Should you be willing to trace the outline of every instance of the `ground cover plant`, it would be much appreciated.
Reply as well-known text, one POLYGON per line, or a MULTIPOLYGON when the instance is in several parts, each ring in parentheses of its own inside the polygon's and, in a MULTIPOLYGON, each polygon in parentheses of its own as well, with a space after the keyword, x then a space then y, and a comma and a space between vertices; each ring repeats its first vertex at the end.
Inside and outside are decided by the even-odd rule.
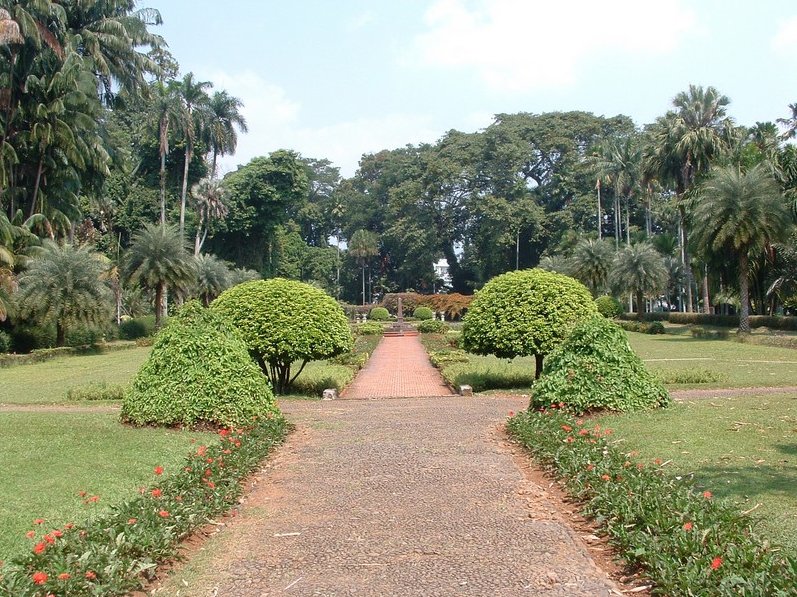
POLYGON ((580 419, 559 408, 540 411, 526 411, 510 418, 507 429, 563 486, 580 504, 583 512, 599 524, 631 568, 638 568, 655 583, 652 593, 671 597, 698 595, 793 595, 797 580, 797 560, 760 537, 751 518, 739 513, 734 505, 716 499, 711 491, 694 490, 688 480, 667 476, 662 472, 663 462, 638 462, 624 444, 614 442, 614 435, 602 425, 580 419))
POLYGON ((705 399, 676 404, 665 410, 604 416, 598 423, 615 429, 615 438, 625 450, 638 452, 640 460, 666 462, 668 474, 688 476, 696 485, 734 502, 739 511, 753 510, 767 535, 797 552, 797 469, 797 394, 747 395, 719 400, 705 399))

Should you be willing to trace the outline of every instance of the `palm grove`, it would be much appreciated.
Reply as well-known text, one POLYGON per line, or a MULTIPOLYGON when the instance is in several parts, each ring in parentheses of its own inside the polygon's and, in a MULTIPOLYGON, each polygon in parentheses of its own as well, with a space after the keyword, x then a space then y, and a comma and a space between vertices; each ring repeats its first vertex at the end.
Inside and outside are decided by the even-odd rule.
POLYGON ((114 320, 153 313, 159 324, 168 306, 194 296, 207 304, 224 289, 248 278, 279 276, 311 282, 341 300, 364 304, 392 291, 434 292, 442 287, 432 264, 443 256, 450 266, 450 290, 469 294, 504 271, 538 266, 567 273, 583 281, 597 297, 610 292, 638 313, 654 307, 690 311, 738 311, 769 314, 796 307, 797 242, 793 224, 797 153, 787 141, 797 130, 797 108, 780 122, 740 126, 727 115, 729 100, 713 87, 691 86, 674 98, 668 112, 642 128, 625 116, 605 117, 583 112, 497 114, 489 127, 473 134, 450 130, 437 143, 416 145, 364 155, 354 176, 345 180, 328 160, 307 158, 287 149, 258 157, 220 179, 217 158, 234 153, 238 135, 246 132, 241 101, 180 69, 164 40, 153 32, 161 17, 155 9, 137 9, 133 1, 0 0, 0 319, 0 349, 85 340, 85 329, 111 333, 114 320))

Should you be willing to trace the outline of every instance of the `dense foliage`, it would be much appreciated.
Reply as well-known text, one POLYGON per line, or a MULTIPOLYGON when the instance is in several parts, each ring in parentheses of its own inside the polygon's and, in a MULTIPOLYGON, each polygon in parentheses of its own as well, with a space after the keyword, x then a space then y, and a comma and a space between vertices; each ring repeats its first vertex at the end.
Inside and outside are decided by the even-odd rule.
POLYGON ((196 301, 185 305, 158 335, 150 355, 136 376, 122 403, 122 419, 135 425, 194 426, 200 424, 223 425, 244 425, 256 417, 272 416, 278 412, 271 389, 255 363, 250 358, 246 345, 236 329, 219 314, 203 308, 196 301))
POLYGON ((413 309, 412 315, 415 319, 423 321, 433 319, 434 313, 431 308, 424 306, 420 306, 413 309))
POLYGON ((442 321, 431 319, 427 319, 419 322, 416 327, 420 333, 434 333, 438 334, 447 332, 451 328, 442 321))
POLYGON ((465 349, 476 354, 493 354, 502 358, 534 355, 536 359, 536 378, 541 374, 544 357, 557 347, 569 334, 577 324, 598 311, 589 291, 579 282, 567 276, 538 269, 506 273, 491 280, 475 297, 464 319, 463 330, 463 341, 465 349))
POLYGON ((546 360, 542 375, 535 383, 532 389, 532 407, 546 407, 563 402, 574 412, 581 413, 599 410, 628 411, 664 406, 669 403, 669 395, 659 379, 651 373, 629 345, 625 332, 615 324, 603 317, 597 316, 580 323, 562 344, 551 353, 546 360))
POLYGON ((368 318, 374 321, 386 321, 391 317, 387 309, 383 307, 373 307, 370 311, 368 318))
POLYGON ((284 393, 309 361, 329 358, 350 350, 352 345, 352 338, 347 318, 338 304, 321 290, 304 283, 278 278, 268 280, 254 281, 241 284, 225 291, 211 304, 210 308, 231 320, 241 333, 250 352, 270 380, 278 393, 284 393), (291 365, 298 360, 303 362, 297 373, 291 377, 291 365))
POLYGON ((595 299, 596 306, 600 314, 609 319, 615 318, 623 313, 623 308, 621 303, 615 297, 608 295, 604 295, 595 299))

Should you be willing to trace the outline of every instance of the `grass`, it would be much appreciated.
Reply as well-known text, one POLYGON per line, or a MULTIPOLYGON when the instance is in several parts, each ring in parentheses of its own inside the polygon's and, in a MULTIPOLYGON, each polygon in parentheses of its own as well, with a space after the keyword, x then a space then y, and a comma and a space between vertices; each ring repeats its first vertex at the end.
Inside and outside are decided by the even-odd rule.
POLYGON ((34 518, 44 517, 46 530, 89 517, 93 512, 134 496, 140 486, 149 486, 154 481, 153 470, 156 465, 164 466, 167 474, 180 464, 191 448, 191 440, 211 439, 213 434, 207 434, 150 428, 136 429, 120 425, 117 414, 0 412, 0 450, 3 464, 0 471, 0 560, 29 547, 29 541, 23 534, 31 529, 34 518), (86 506, 79 495, 80 490, 100 497, 98 504, 86 506))
POLYGON ((73 387, 83 386, 89 383, 126 384, 130 382, 150 352, 151 347, 139 347, 131 349, 99 354, 60 357, 49 361, 0 369, 0 404, 34 404, 67 403, 66 392, 73 387))
POLYGON ((748 510, 760 503, 752 514, 760 518, 765 532, 779 543, 797 552, 797 398, 797 393, 729 398, 714 402, 704 400, 677 404, 667 409, 637 413, 603 416, 601 423, 613 429, 624 450, 640 452, 638 458, 648 462, 658 459, 668 463, 665 468, 674 475, 691 475, 697 485, 737 503, 740 510, 748 510))

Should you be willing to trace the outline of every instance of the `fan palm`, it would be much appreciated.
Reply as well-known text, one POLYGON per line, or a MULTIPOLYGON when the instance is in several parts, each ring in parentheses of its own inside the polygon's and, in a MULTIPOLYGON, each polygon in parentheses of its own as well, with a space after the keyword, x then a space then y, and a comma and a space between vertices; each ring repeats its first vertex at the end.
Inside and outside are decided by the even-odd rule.
POLYGON ((109 290, 102 282, 103 264, 96 254, 85 247, 77 248, 68 244, 62 246, 50 241, 45 241, 41 255, 29 263, 28 268, 19 278, 19 295, 20 314, 32 316, 43 322, 54 323, 56 327, 56 346, 64 346, 67 329, 76 324, 98 325, 106 321, 110 317, 112 302, 109 290))
POLYGON ((600 153, 591 160, 599 178, 608 181, 614 187, 615 241, 618 249, 622 233, 621 199, 625 199, 627 216, 626 229, 630 239, 629 221, 630 217, 630 208, 633 194, 639 185, 641 177, 641 168, 642 152, 640 144, 635 136, 626 136, 607 140, 602 147, 600 153))
POLYGON ((194 255, 198 256, 207 236, 211 220, 222 220, 230 210, 225 202, 226 191, 221 181, 210 178, 204 178, 191 188, 191 194, 195 201, 199 220, 197 227, 194 246, 194 255))
POLYGON ((242 100, 230 95, 225 91, 217 91, 211 96, 208 106, 205 136, 212 155, 210 176, 215 179, 217 167, 217 157, 235 153, 237 145, 237 138, 236 125, 243 134, 248 131, 246 121, 240 111, 243 106, 242 100))
POLYGON ((651 244, 644 242, 626 246, 616 254, 609 277, 610 284, 617 289, 633 293, 636 298, 638 319, 642 319, 644 311, 644 296, 652 294, 665 288, 669 277, 668 272, 662 257, 651 244))
POLYGON ((197 279, 195 289, 196 293, 206 307, 222 292, 230 286, 230 273, 225 263, 213 255, 200 255, 196 257, 196 275, 197 279))
POLYGON ((354 232, 348 244, 348 253, 355 258, 362 269, 362 304, 366 305, 366 299, 365 270, 369 260, 379 254, 379 236, 374 232, 362 229, 354 232))
POLYGON ((708 254, 726 256, 737 260, 739 269, 740 313, 739 332, 749 333, 749 300, 750 256, 760 252, 772 242, 784 239, 791 227, 791 220, 788 207, 776 182, 764 165, 760 164, 745 173, 737 168, 732 166, 714 169, 700 189, 700 200, 694 212, 695 243, 708 254))
POLYGON ((578 242, 574 248, 573 253, 569 261, 569 274, 584 283, 596 297, 607 281, 613 257, 613 251, 606 241, 586 239, 578 242))
POLYGON ((194 259, 188 252, 184 238, 173 227, 149 224, 133 235, 131 245, 125 257, 124 271, 128 279, 132 282, 154 291, 156 327, 161 327, 164 309, 163 301, 165 292, 170 289, 180 292, 184 291, 194 283, 196 274, 194 259))

